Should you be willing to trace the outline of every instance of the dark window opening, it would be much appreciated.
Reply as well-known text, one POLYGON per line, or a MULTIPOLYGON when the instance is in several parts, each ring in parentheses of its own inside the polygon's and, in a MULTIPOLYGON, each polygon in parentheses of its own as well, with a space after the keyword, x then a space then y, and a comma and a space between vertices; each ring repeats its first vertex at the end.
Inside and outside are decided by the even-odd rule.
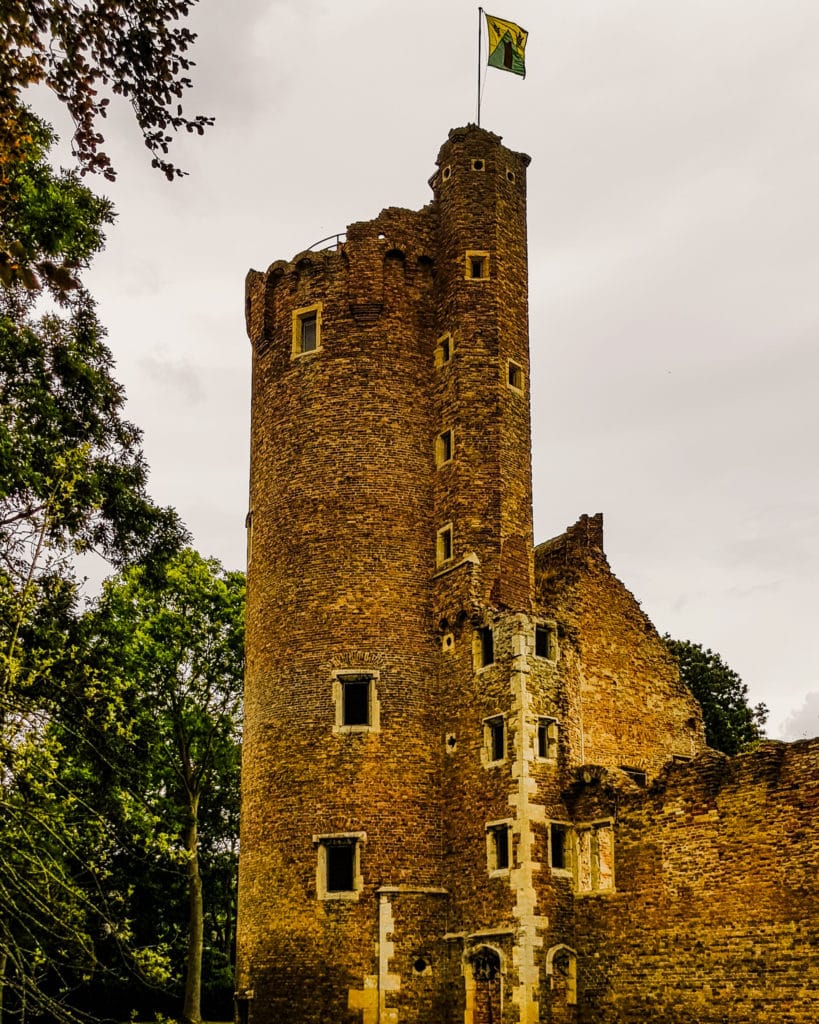
POLYGON ((341 678, 342 694, 342 724, 347 726, 370 725, 370 692, 371 680, 367 677, 341 678))
POLYGON ((446 336, 439 341, 440 359, 441 363, 445 363, 451 360, 451 344, 449 336, 446 336))
POLYGON ((647 779, 646 772, 638 769, 625 766, 620 766, 621 770, 639 786, 644 787, 646 786, 647 779))
POLYGON ((299 318, 300 352, 307 352, 315 351, 317 347, 317 317, 316 313, 309 313, 299 318))
POLYGON ((485 277, 485 257, 470 257, 470 277, 477 279, 485 277))
POLYGON ((523 390, 523 370, 519 365, 509 360, 508 369, 508 385, 519 390, 523 390))
POLYGON ((471 165, 473 170, 478 171, 484 171, 484 161, 480 159, 473 160, 471 165))
POLYGON ((448 462, 452 459, 453 445, 452 430, 448 430, 441 433, 438 438, 438 461, 439 465, 448 462))
POLYGON ((508 181, 514 184, 515 180, 515 173, 511 170, 507 170, 506 175, 508 181))
POLYGON ((479 629, 480 647, 481 667, 485 667, 494 663, 494 635, 492 626, 486 626, 479 629))
POLYGON ((556 660, 556 639, 554 627, 544 624, 536 624, 535 629, 535 656, 552 660, 556 660))
POLYGON ((327 892, 334 892, 355 891, 355 841, 341 840, 334 842, 329 842, 326 846, 326 884, 327 892))
POLYGON ((502 716, 497 717, 487 720, 486 724, 488 733, 490 759, 493 761, 501 761, 505 756, 505 735, 504 720, 502 716))
POLYGON ((565 826, 553 824, 550 827, 551 866, 553 869, 564 870, 568 869, 567 830, 565 826))
POLYGON ((437 555, 439 564, 450 560, 453 556, 453 541, 452 526, 446 526, 438 532, 438 548, 437 555))
POLYGON ((497 870, 507 869, 510 864, 509 832, 508 825, 492 829, 492 838, 494 857, 494 869, 497 870))

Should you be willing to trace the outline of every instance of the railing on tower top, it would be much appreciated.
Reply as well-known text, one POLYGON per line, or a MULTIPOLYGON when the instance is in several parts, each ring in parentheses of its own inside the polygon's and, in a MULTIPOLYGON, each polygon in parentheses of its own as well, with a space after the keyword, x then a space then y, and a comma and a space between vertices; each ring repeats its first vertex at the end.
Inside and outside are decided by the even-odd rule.
POLYGON ((308 247, 305 251, 322 251, 330 249, 338 249, 346 240, 346 232, 331 235, 321 239, 308 247))

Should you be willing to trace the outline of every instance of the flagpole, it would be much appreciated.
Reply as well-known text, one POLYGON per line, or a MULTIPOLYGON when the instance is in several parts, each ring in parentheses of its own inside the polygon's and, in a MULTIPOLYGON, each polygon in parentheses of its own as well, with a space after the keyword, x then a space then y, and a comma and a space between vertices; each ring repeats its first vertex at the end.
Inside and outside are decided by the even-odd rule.
POLYGON ((480 127, 481 101, 481 38, 482 24, 483 8, 479 7, 478 11, 479 17, 478 46, 477 73, 477 126, 480 127))

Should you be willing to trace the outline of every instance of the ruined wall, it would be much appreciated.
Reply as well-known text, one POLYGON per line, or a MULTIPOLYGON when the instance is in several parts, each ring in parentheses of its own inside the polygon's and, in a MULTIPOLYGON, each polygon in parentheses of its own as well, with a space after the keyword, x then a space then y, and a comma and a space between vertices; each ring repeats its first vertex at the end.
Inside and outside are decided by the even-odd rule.
POLYGON ((679 677, 679 671, 656 630, 634 597, 612 573, 603 550, 602 515, 584 516, 564 534, 535 548, 538 610, 558 621, 560 636, 560 680, 564 701, 566 752, 568 766, 588 763, 639 770, 652 777, 674 756, 691 758, 705 746, 700 706, 679 677))
MULTIPOLYGON (((615 829, 616 893, 576 900, 580 1021, 592 1024, 814 1024, 817 1018, 819 913, 819 739, 791 744, 764 742, 756 751, 730 759, 710 751, 687 765, 672 765, 649 791, 620 802, 615 829)), ((612 809, 610 800, 594 786, 581 788, 574 804, 578 815, 588 815, 612 809)))

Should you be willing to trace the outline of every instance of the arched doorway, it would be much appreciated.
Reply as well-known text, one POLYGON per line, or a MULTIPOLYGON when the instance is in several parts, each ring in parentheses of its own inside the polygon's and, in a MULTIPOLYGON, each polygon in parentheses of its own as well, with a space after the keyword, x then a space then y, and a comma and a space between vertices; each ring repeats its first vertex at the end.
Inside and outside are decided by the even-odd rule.
POLYGON ((501 1024, 503 1001, 503 981, 500 956, 497 951, 488 946, 480 946, 468 953, 466 970, 467 994, 465 1024, 501 1024))

